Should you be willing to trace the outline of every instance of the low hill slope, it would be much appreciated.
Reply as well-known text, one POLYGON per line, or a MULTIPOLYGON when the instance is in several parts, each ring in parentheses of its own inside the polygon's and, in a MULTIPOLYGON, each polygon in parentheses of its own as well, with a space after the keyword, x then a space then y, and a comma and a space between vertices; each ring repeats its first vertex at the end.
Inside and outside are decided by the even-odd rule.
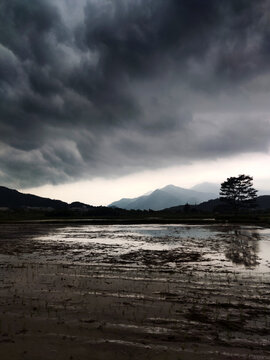
MULTIPOLYGON (((222 201, 218 198, 216 199, 212 199, 205 202, 200 203, 199 205, 193 206, 191 208, 204 212, 223 211, 227 209, 229 211, 230 207, 226 202, 222 201)), ((257 197, 255 210, 269 210, 270 208, 270 195, 263 195, 257 197)), ((179 212, 184 211, 184 206, 182 205, 178 205, 180 206, 176 206, 169 208, 165 209, 165 211, 174 212, 179 212)))
POLYGON ((68 204, 62 201, 58 200, 54 200, 37 196, 30 194, 26 194, 19 192, 15 190, 0 186, 0 207, 15 208, 31 207, 40 208, 64 209, 68 207, 68 204))

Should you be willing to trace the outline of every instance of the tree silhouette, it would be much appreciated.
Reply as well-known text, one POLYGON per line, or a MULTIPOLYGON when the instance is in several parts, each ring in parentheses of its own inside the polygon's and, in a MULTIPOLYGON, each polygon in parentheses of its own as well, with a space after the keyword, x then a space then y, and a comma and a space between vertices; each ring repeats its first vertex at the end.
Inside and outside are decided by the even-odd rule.
POLYGON ((242 174, 237 177, 233 177, 227 178, 227 180, 221 184, 220 195, 220 199, 226 201, 235 209, 242 207, 247 207, 245 206, 253 207, 255 206, 255 202, 257 195, 257 190, 253 188, 253 178, 250 176, 242 174))

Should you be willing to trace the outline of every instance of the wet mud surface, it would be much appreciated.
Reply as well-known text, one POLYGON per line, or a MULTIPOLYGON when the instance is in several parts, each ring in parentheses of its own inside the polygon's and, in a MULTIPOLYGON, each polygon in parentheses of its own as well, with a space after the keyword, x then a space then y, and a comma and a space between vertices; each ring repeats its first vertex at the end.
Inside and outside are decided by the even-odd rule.
POLYGON ((270 230, 254 227, 232 226, 185 226, 177 225, 93 226, 89 225, 67 226, 42 224, 6 225, 0 227, 0 353, 2 359, 139 359, 270 359, 270 230))

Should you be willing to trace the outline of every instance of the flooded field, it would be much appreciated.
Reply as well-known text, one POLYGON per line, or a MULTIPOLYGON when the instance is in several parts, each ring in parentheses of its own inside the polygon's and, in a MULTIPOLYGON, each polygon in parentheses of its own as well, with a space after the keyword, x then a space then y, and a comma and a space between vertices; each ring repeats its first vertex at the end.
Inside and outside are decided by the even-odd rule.
POLYGON ((0 349, 1 359, 62 359, 178 359, 270 359, 270 229, 249 226, 211 225, 88 225, 2 224, 0 230, 0 349))

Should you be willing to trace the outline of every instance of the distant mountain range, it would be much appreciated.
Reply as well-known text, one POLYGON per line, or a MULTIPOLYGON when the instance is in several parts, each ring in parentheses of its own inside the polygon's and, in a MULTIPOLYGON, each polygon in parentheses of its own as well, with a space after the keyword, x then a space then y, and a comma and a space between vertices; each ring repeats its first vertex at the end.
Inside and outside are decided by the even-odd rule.
MULTIPOLYGON (((146 210, 150 209, 155 210, 159 210, 188 203, 191 204, 199 204, 210 199, 215 199, 218 195, 215 193, 198 191, 193 189, 185 189, 173 185, 169 185, 161 189, 159 189, 134 199, 122 199, 119 201, 113 203, 108 207, 113 208, 118 208, 128 210, 134 209, 135 210, 146 210)), ((96 207, 78 202, 74 202, 70 204, 62 201, 45 198, 30 194, 25 194, 15 190, 0 186, 0 208, 30 208, 43 209, 66 210, 90 210, 96 207)), ((209 188, 215 190, 214 186, 205 183, 197 186, 197 188, 209 188)))
MULTIPOLYGON (((196 209, 200 211, 212 211, 224 205, 218 198, 218 193, 213 191, 218 189, 213 186, 216 184, 204 183, 195 186, 191 189, 186 189, 172 185, 159 189, 134 199, 122 199, 113 203, 108 207, 101 206, 97 207, 79 202, 74 202, 70 204, 62 201, 45 198, 30 194, 25 194, 12 189, 0 186, 0 209, 4 210, 5 208, 14 209, 26 208, 39 209, 73 211, 85 212, 98 215, 113 215, 125 213, 126 210, 163 210, 175 212, 182 211, 185 204, 196 205, 196 209), (211 190, 214 192, 206 192, 194 190, 195 189, 202 189, 211 190)), ((265 195, 257 197, 257 210, 270 209, 270 195, 265 195)))
POLYGON ((143 195, 139 197, 130 199, 126 198, 114 202, 109 205, 111 207, 116 207, 129 210, 133 209, 136 210, 150 210, 148 209, 156 210, 160 210, 171 207, 188 203, 193 205, 201 203, 208 200, 217 198, 219 188, 214 184, 207 183, 203 183, 195 186, 191 189, 187 189, 171 185, 166 186, 160 189, 157 189, 147 195, 143 195), (199 189, 205 190, 206 189, 210 189, 213 191, 199 191, 199 189))
MULTIPOLYGON (((212 204, 211 201, 215 201, 215 207, 217 204, 219 195, 220 185, 214 183, 204 182, 199 184, 198 184, 189 189, 179 187, 172 185, 168 185, 164 187, 135 198, 124 198, 110 204, 109 207, 115 207, 128 210, 134 209, 135 210, 161 210, 184 205, 187 203, 191 205, 195 205, 202 204, 197 207, 202 209, 207 208, 212 208, 212 204)), ((259 198, 263 198, 266 194, 270 194, 270 191, 258 191, 259 198)), ((261 209, 261 202, 259 206, 261 209)), ((262 208, 266 208, 263 205, 262 208)))

